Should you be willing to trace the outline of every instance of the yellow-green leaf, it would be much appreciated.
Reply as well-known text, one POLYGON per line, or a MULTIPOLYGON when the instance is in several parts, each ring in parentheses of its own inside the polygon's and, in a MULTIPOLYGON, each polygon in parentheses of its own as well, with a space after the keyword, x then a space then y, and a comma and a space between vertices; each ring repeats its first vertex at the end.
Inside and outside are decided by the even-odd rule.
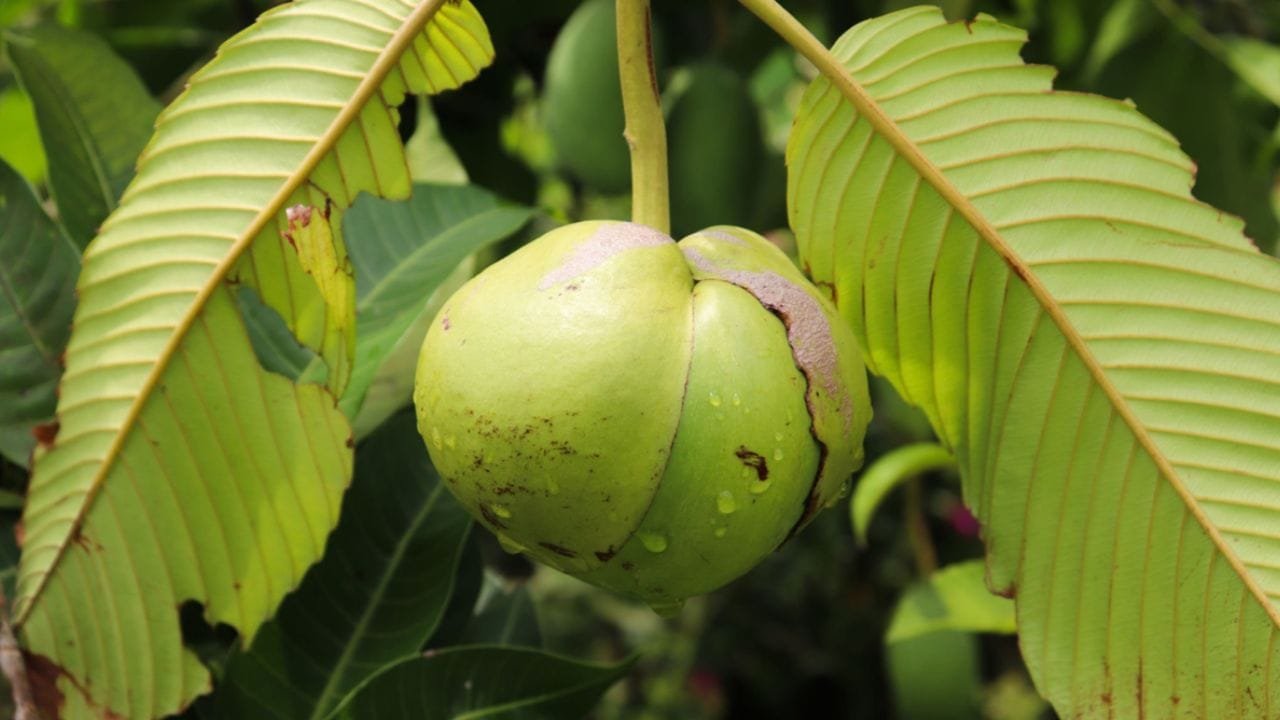
POLYGON ((311 0, 278 7, 226 43, 161 117, 134 179, 86 252, 57 414, 62 427, 53 447, 36 461, 24 521, 26 535, 14 619, 27 652, 44 658, 70 713, 149 719, 177 712, 210 686, 209 672, 181 642, 178 607, 199 602, 206 622, 230 625, 246 643, 321 553, 351 474, 351 430, 336 404, 350 364, 353 293, 340 232, 342 215, 359 192, 404 197, 410 186, 395 115, 407 92, 438 92, 471 79, 493 56, 486 28, 471 3, 437 0, 311 0), (232 292, 256 292, 329 366, 327 386, 294 383, 259 366, 232 292))
POLYGON ((1125 102, 1051 89, 1052 69, 1023 65, 1018 55, 1026 34, 987 17, 949 25, 935 8, 914 8, 857 25, 826 52, 809 45, 809 56, 824 74, 806 92, 789 145, 789 211, 806 267, 834 296, 867 351, 868 365, 925 412, 961 467, 966 499, 983 525, 990 587, 1015 597, 1022 651, 1038 687, 1064 717, 1263 718, 1280 711, 1280 564, 1280 265, 1242 236, 1241 222, 1191 198, 1192 164, 1171 137, 1125 102))

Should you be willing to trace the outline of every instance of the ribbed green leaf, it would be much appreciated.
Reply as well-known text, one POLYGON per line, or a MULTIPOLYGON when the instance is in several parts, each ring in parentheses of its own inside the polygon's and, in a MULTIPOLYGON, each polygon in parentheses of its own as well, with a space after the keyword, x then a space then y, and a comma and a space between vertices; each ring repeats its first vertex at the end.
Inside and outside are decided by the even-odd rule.
POLYGON ((1241 222, 1191 199, 1192 165, 1171 137, 1124 102, 1050 90, 1051 69, 1024 66, 1017 55, 1025 34, 986 18, 948 25, 935 9, 917 8, 861 24, 840 38, 830 55, 809 53, 825 74, 806 93, 789 146, 791 219, 806 267, 831 293, 863 344, 870 366, 928 414, 941 439, 956 453, 968 502, 984 526, 990 587, 1015 597, 1024 656, 1040 689, 1064 717, 1272 717, 1279 711, 1280 476, 1280 263, 1260 253, 1240 232, 1241 222))
POLYGON ((74 284, 79 268, 79 254, 55 223, 45 213, 30 186, 8 165, 0 160, 0 352, 0 453, 18 465, 27 465, 35 439, 31 432, 35 425, 52 421, 55 403, 55 390, 61 371, 60 356, 66 344, 75 305, 74 284))
POLYGON ((325 717, 348 692, 388 664, 415 656, 437 626, 452 595, 454 578, 470 525, 470 516, 451 496, 428 463, 413 412, 397 415, 358 447, 355 479, 344 501, 342 517, 329 542, 324 559, 310 570, 300 587, 283 602, 275 619, 263 626, 250 651, 233 658, 215 696, 219 717, 287 720, 325 717))
POLYGON ((575 718, 584 716, 606 690, 629 671, 631 662, 608 666, 583 663, 536 650, 493 646, 466 646, 430 652, 425 656, 397 664, 376 676, 353 694, 331 718, 346 720, 443 720, 455 718, 575 718))
POLYGON ((49 188, 59 208, 59 216, 69 235, 82 247, 97 234, 100 223, 117 207, 117 200, 133 176, 136 159, 146 143, 160 107, 131 68, 100 39, 91 34, 48 24, 23 33, 6 33, 6 54, 27 93, 31 97, 48 159, 49 188))
POLYGON ((209 687, 209 673, 181 642, 177 608, 188 600, 203 604, 205 621, 235 627, 246 644, 321 552, 351 473, 351 432, 335 401, 348 375, 353 344, 354 282, 340 237, 341 216, 358 192, 404 197, 410 186, 394 115, 406 92, 433 92, 459 85, 492 59, 484 24, 470 3, 435 0, 313 0, 277 7, 227 43, 164 114, 118 207, 86 252, 58 408, 61 431, 52 449, 37 461, 24 517, 26 536, 14 615, 26 649, 44 658, 64 700, 63 714, 151 718, 176 712, 209 687), (327 365, 327 385, 296 384, 259 366, 232 293, 235 286, 258 294, 327 365))

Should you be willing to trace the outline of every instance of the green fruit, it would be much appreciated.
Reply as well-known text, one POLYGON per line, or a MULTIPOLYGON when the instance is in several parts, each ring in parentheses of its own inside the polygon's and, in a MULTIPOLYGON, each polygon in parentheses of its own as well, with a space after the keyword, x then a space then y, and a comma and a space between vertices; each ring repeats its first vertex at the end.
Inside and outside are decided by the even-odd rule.
POLYGON ((616 43, 616 20, 614 0, 588 0, 572 14, 553 45, 546 66, 543 105, 545 126, 561 166, 576 178, 601 193, 624 193, 630 185, 629 151, 623 135, 625 124, 622 104, 616 43))
POLYGON ((754 208, 763 152, 763 141, 757 109, 742 78, 730 68, 712 63, 704 63, 689 68, 686 87, 677 97, 671 107, 668 136, 672 226, 677 235, 718 222, 749 223, 754 208))
POLYGON ((429 330, 420 355, 414 395, 422 434, 434 463, 458 499, 507 546, 588 581, 666 607, 718 587, 744 573, 839 495, 862 459, 861 440, 870 416, 865 371, 854 340, 828 303, 777 249, 755 233, 732 227, 713 227, 677 242, 646 226, 615 222, 583 222, 554 230, 483 271, 448 300, 429 330))

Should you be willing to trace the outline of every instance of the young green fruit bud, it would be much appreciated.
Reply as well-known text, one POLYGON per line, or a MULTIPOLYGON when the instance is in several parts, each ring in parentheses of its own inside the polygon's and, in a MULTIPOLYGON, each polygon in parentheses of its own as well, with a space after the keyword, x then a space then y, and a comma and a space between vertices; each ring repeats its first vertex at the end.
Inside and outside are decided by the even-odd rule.
POLYGON ((584 222, 554 230, 484 271, 448 300, 429 331, 420 356, 414 393, 420 428, 435 466, 459 500, 507 546, 595 584, 665 607, 714 589, 746 572, 837 497, 862 460, 861 441, 870 417, 865 372, 855 341, 832 307, 776 248, 755 233, 732 227, 709 228, 676 243, 660 232, 631 223, 584 222))

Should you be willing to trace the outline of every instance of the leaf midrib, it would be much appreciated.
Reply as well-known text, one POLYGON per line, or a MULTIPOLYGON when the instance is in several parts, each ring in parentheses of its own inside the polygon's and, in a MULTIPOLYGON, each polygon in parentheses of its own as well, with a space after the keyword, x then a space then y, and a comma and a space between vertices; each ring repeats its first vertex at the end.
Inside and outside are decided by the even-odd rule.
MULTIPOLYGON (((328 706, 338 690, 338 681, 344 677, 360 638, 364 636, 375 610, 385 595, 396 570, 401 564, 413 539, 436 505, 444 490, 442 484, 437 484, 425 500, 421 508, 407 527, 392 552, 355 626, 350 632, 342 652, 329 673, 328 677, 309 714, 310 720, 321 720, 329 715, 332 708, 328 706)), ((437 611, 436 623, 444 609, 442 605, 437 611)))
POLYGON ((37 331, 29 314, 25 311, 25 307, 18 297, 7 263, 0 263, 0 289, 26 333, 32 344, 37 350, 47 365, 54 370, 56 375, 61 371, 56 357, 37 331))
POLYGON ((1049 315, 1068 344, 1149 457, 1215 546, 1275 625, 1280 626, 1280 613, 1206 515, 1125 399, 1106 375, 1104 369, 1058 303, 1029 266, 1018 257, 984 216, 945 176, 853 77, 848 69, 802 25, 773 0, 739 0, 742 4, 755 13, 816 67, 819 71, 890 146, 959 214, 1024 283, 1044 312, 1049 315))
POLYGON ((222 262, 217 265, 193 299, 187 311, 175 326, 172 334, 140 388, 103 458, 78 511, 37 585, 27 597, 18 599, 22 604, 12 623, 19 627, 31 612, 83 524, 109 472, 123 451, 126 441, 169 364, 216 290, 221 287, 237 261, 298 188, 332 150, 346 129, 353 124, 417 37, 447 0, 423 0, 403 21, 352 95, 300 164, 229 249, 222 262))

